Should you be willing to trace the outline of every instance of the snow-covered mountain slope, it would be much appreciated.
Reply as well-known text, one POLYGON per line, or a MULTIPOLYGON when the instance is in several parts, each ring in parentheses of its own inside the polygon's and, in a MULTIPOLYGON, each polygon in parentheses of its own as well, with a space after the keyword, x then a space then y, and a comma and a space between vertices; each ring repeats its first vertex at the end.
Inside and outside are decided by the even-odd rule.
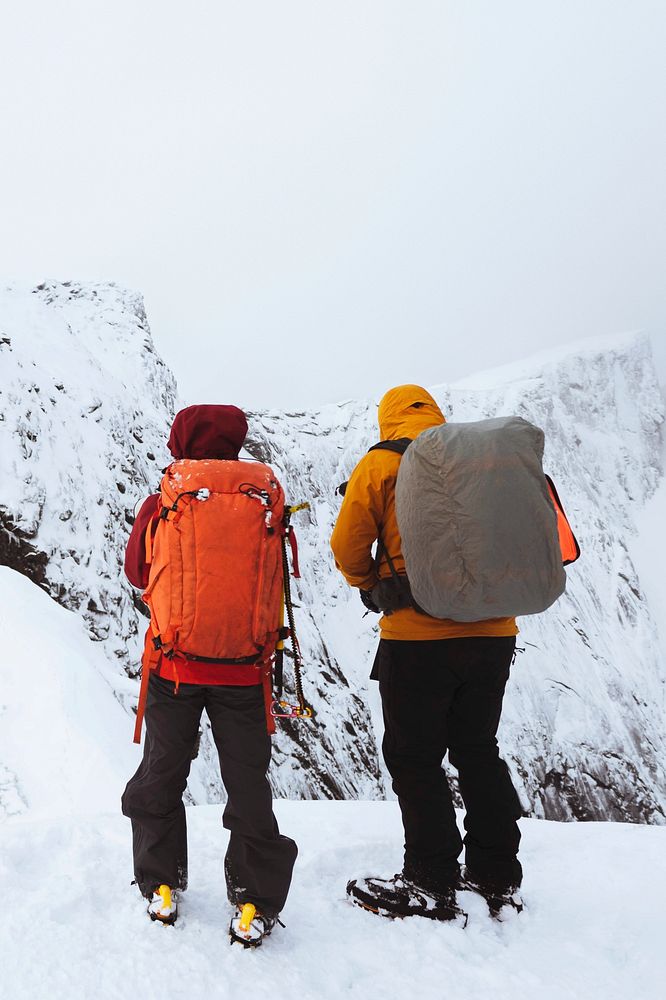
POLYGON ((16 288, 0 291, 0 562, 22 571, 69 608, 82 612, 90 629, 123 664, 136 664, 138 654, 137 619, 131 588, 122 574, 122 557, 135 502, 159 481, 159 470, 169 461, 164 439, 175 407, 175 382, 154 349, 141 297, 113 286, 48 283, 33 290, 16 288))
MULTIPOLYGON (((146 620, 141 616, 142 604, 122 573, 123 554, 136 503, 155 490, 170 458, 165 446, 177 399, 174 380, 155 351, 140 296, 113 286, 48 283, 35 289, 13 288, 0 292, 0 562, 26 574, 66 607, 78 611, 109 656, 116 678, 115 693, 129 711, 136 703, 139 683, 127 684, 127 677, 137 677, 146 620)), ((295 797, 382 797, 383 787, 373 726, 356 686, 336 677, 338 668, 333 662, 320 673, 312 701, 322 710, 317 726, 284 723, 275 741, 276 759, 272 780, 278 794, 295 797)), ((191 801, 217 801, 223 794, 213 741, 205 724, 200 755, 193 768, 188 794, 191 801)), ((42 634, 37 614, 33 638, 36 655, 46 655, 49 635, 42 634)), ((132 722, 128 717, 125 740, 131 740, 132 722)))
POLYGON ((79 615, 62 608, 25 577, 8 568, 0 566, 0 633, 3 638, 3 651, 0 660, 0 819, 28 813, 33 820, 118 810, 121 792, 136 763, 127 736, 129 717, 113 696, 113 686, 120 684, 99 644, 91 640, 79 615))
MULTIPOLYGON (((549 613, 521 621, 523 656, 516 665, 515 684, 506 709, 504 737, 529 799, 539 803, 538 813, 554 818, 605 818, 663 822, 666 805, 666 635, 659 635, 657 621, 629 553, 644 507, 654 494, 662 476, 662 432, 664 409, 647 338, 633 336, 589 341, 574 353, 552 352, 530 364, 492 372, 458 384, 451 395, 451 404, 459 420, 513 411, 533 420, 546 431, 545 467, 552 472, 582 543, 583 557, 568 572, 568 591, 549 613)), ((662 566, 666 549, 663 532, 656 532, 652 540, 654 563, 662 566)))
MULTIPOLYGON (((651 606, 654 582, 645 596, 630 553, 638 518, 662 476, 661 439, 663 407, 646 340, 634 336, 589 342, 433 391, 446 413, 459 421, 514 412, 529 417, 547 431, 547 468, 554 477, 583 546, 583 559, 569 570, 568 594, 546 615, 521 622, 523 652, 516 661, 500 738, 529 813, 552 818, 609 818, 662 823, 666 807, 665 665, 651 606)), ((67 607, 80 613, 109 657, 116 698, 130 711, 136 700, 140 637, 145 627, 138 599, 122 574, 122 555, 136 502, 155 489, 168 458, 164 444, 176 401, 174 380, 154 350, 140 297, 112 286, 50 283, 33 290, 14 288, 0 293, 0 562, 26 574, 67 607)), ((378 742, 381 731, 375 686, 367 681, 376 638, 376 625, 333 568, 328 541, 339 504, 334 489, 377 436, 374 403, 349 402, 306 413, 269 412, 252 415, 248 452, 275 465, 291 501, 310 500, 311 512, 297 515, 303 577, 294 587, 307 693, 317 712, 316 723, 283 723, 276 739, 272 780, 278 794, 290 797, 382 797, 388 788, 379 763, 378 742)), ((190 802, 216 801, 223 795, 214 749, 206 729, 189 788, 190 802)), ((659 564, 663 533, 653 533, 654 565, 659 564)), ((35 652, 48 648, 48 640, 35 625, 35 652)))
MULTIPOLYGON (((666 650, 628 550, 636 534, 636 520, 662 477, 661 434, 664 407, 646 339, 637 335, 589 341, 431 391, 449 417, 461 421, 516 413, 540 425, 546 433, 546 469, 552 474, 583 548, 582 559, 569 569, 567 594, 546 614, 521 621, 520 647, 507 700, 500 740, 529 813, 550 818, 601 818, 663 823, 666 809, 666 745, 663 723, 666 706, 666 650)), ((331 569, 328 541, 339 504, 334 490, 377 437, 375 405, 349 402, 310 413, 266 413, 252 415, 248 450, 276 466, 292 497, 311 499, 310 526, 301 532, 303 579, 298 589, 307 626, 305 647, 316 678, 323 662, 336 666, 354 687, 364 687, 374 644, 372 621, 363 618, 358 598, 331 569)), ((663 565, 663 532, 653 537, 654 565, 663 565)))
POLYGON ((221 880, 226 837, 217 807, 189 808, 190 885, 174 928, 150 923, 136 888, 131 886, 130 823, 117 813, 49 822, 21 816, 0 827, 0 872, 4 914, 0 926, 0 995, 7 1000, 121 1000, 126 997, 159 1000, 164 997, 230 1000, 246 996, 290 1000, 400 1000, 413 996, 428 1000, 516 1000, 660 1000, 666 975, 666 953, 663 946, 663 901, 666 895, 666 829, 613 824, 562 824, 522 820, 525 913, 500 925, 491 920, 482 901, 466 892, 459 896, 470 912, 466 929, 419 918, 391 921, 351 907, 345 899, 345 881, 364 874, 390 874, 400 866, 400 821, 396 802, 276 802, 279 827, 299 842, 299 856, 281 926, 255 954, 227 944, 229 909, 221 880))

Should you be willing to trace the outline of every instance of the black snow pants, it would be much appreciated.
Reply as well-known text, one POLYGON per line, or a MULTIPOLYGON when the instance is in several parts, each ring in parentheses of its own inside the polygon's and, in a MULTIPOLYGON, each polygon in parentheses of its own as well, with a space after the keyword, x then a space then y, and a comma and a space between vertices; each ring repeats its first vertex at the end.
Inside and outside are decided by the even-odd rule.
POLYGON ((515 645, 514 637, 472 637, 421 641, 381 640, 373 673, 379 680, 385 726, 383 753, 399 801, 405 833, 405 873, 425 885, 443 886, 455 883, 459 873, 458 859, 463 847, 446 774, 441 765, 446 752, 459 777, 460 792, 465 806, 465 862, 471 876, 497 887, 519 886, 523 873, 517 857, 520 835, 517 822, 522 810, 507 767, 499 755, 496 735, 515 645))
POLYGON ((143 759, 135 775, 130 779, 122 798, 122 812, 132 820, 135 877, 142 893, 149 898, 160 883, 185 890, 187 883, 187 848, 186 817, 183 799, 202 712, 207 711, 219 756, 221 773, 228 797, 222 821, 231 834, 224 864, 228 896, 231 902, 251 902, 268 915, 279 914, 286 900, 298 848, 293 840, 280 834, 272 808, 272 794, 266 774, 271 751, 267 730, 262 686, 210 686, 181 684, 176 695, 174 683, 152 674, 149 684, 145 717, 146 732, 143 759))

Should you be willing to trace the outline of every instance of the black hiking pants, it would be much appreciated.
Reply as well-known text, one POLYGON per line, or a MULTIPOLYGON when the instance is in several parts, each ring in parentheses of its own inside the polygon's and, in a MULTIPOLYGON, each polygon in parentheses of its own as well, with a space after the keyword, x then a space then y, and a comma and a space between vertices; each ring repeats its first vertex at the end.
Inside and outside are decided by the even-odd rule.
POLYGON ((383 755, 399 800, 405 834, 405 873, 425 885, 444 886, 454 883, 459 873, 458 858, 463 848, 446 773, 441 767, 445 753, 458 772, 460 792, 465 806, 465 862, 472 876, 495 887, 520 886, 523 871, 517 858, 520 836, 517 822, 522 810, 507 767, 499 755, 496 735, 515 645, 514 637, 472 637, 421 641, 381 640, 373 674, 378 675, 385 727, 383 755))
POLYGON ((210 686, 181 684, 176 695, 173 682, 151 675, 145 713, 146 732, 143 759, 135 775, 130 779, 122 798, 122 812, 132 820, 135 877, 142 893, 150 898, 154 889, 162 883, 181 890, 187 887, 187 848, 186 817, 183 799, 202 712, 207 711, 219 756, 221 773, 228 797, 222 821, 231 834, 224 864, 228 896, 231 902, 252 902, 269 916, 280 912, 286 900, 297 851, 294 841, 280 834, 272 808, 272 795, 266 774, 271 751, 267 730, 262 686, 210 686))

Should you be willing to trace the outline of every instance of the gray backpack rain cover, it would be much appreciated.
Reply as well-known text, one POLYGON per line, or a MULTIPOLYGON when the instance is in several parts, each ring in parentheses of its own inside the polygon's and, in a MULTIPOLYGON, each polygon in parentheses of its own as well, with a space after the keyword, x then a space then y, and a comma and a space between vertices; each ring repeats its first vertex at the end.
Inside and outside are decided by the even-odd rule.
POLYGON ((449 423, 423 431, 407 449, 401 461, 396 486, 396 512, 407 572, 415 602, 431 616, 465 622, 540 613, 552 605, 565 590, 566 582, 558 536, 557 518, 542 467, 544 433, 521 417, 513 416, 466 423, 449 423))

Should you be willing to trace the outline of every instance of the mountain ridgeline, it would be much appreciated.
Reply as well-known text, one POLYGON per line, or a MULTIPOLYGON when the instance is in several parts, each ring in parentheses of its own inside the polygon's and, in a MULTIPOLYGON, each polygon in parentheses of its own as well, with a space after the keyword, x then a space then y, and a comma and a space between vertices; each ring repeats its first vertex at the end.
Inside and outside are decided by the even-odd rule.
MULTIPOLYGON (((666 821, 666 666, 657 630, 630 555, 635 519, 662 479, 663 402, 646 338, 632 336, 593 341, 431 391, 449 419, 464 421, 515 413, 537 423, 546 433, 546 469, 554 478, 584 553, 568 571, 567 592, 547 614, 520 620, 519 648, 506 698, 499 739, 527 814, 554 819, 606 819, 660 824, 666 821)), ((111 664, 112 692, 128 712, 127 739, 131 738, 145 610, 121 572, 124 547, 138 501, 155 490, 168 459, 165 442, 177 402, 175 380, 154 349, 141 298, 114 286, 48 283, 32 289, 14 287, 0 292, 0 563, 13 567, 85 619, 92 639, 102 645, 111 664)), ((391 793, 378 750, 381 734, 376 695, 368 679, 378 626, 335 570, 328 543, 340 500, 334 490, 377 437, 375 404, 369 402, 348 402, 302 413, 270 411, 249 413, 248 455, 273 465, 291 502, 310 501, 310 510, 296 515, 302 578, 292 583, 307 695, 316 712, 316 722, 284 722, 276 738, 271 776, 276 795, 291 798, 381 798, 391 793)), ((218 801, 223 796, 212 739, 206 727, 187 790, 190 802, 218 801)), ((40 637, 36 623, 35 655, 48 657, 48 637, 40 637)))

